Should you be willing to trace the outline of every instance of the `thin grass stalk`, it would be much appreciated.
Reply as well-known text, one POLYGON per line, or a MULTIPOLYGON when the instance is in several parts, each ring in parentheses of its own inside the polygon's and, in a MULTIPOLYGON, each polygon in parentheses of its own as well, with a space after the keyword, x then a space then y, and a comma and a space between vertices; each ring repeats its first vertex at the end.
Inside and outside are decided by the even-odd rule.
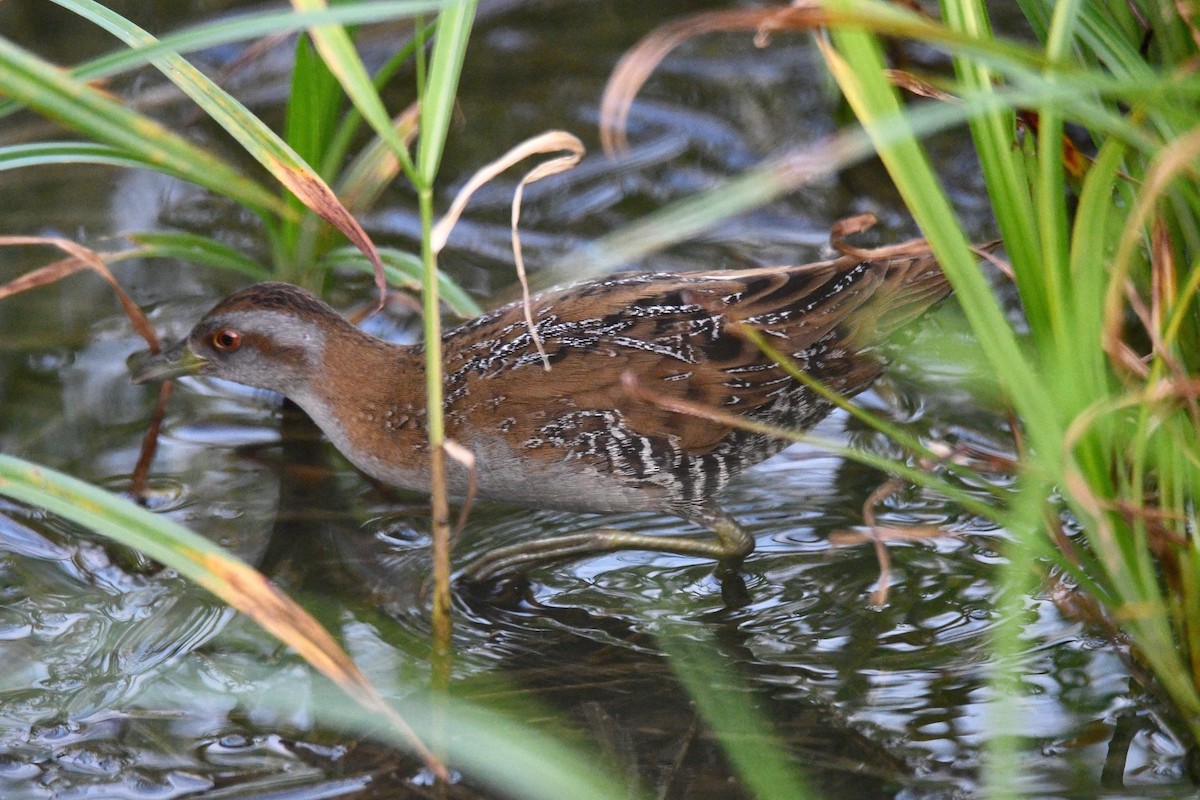
POLYGON ((423 49, 418 49, 419 125, 420 135, 416 162, 417 188, 422 227, 423 295, 427 414, 431 482, 433 581, 432 635, 435 660, 435 683, 448 679, 451 648, 450 533, 449 504, 447 495, 441 332, 437 260, 432 241, 433 217, 433 186, 439 168, 467 43, 474 18, 475 4, 473 0, 448 4, 440 13, 435 42, 427 75, 423 49))
POLYGON ((431 245, 433 217, 432 188, 422 188, 418 194, 422 228, 422 255, 424 267, 423 299, 427 410, 427 431, 429 446, 431 492, 433 585, 432 628, 435 661, 447 662, 450 658, 452 625, 450 581, 450 521, 448 495, 446 484, 445 433, 443 407, 443 382, 440 311, 437 282, 437 261, 431 245))
MULTIPOLYGON (((1061 156, 1063 136, 1063 112, 1056 103, 1044 103, 1038 109, 1037 147, 1039 152, 1036 191, 1037 220, 1040 243, 1042 293, 1047 307, 1047 320, 1059 354, 1059 363, 1071 363, 1065 356, 1072 346, 1069 340, 1074 334, 1067 326, 1068 317, 1064 295, 1063 277, 1067 274, 1067 238, 1069 227, 1067 216, 1063 160, 1061 156)), ((1052 18, 1046 48, 1047 61, 1055 62, 1068 55, 1079 4, 1078 0, 1064 0, 1057 3, 1052 18)), ((1046 81, 1055 82, 1055 70, 1050 67, 1043 72, 1046 81)))

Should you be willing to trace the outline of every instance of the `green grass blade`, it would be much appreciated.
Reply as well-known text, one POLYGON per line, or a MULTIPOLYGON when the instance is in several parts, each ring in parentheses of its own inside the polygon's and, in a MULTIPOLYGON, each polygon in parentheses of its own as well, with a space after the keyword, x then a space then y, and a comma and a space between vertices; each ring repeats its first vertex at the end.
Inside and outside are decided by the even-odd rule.
MULTIPOLYGON (((893 87, 885 78, 885 65, 877 43, 868 33, 852 30, 833 30, 833 36, 839 55, 827 59, 845 96, 876 145, 876 149, 954 287, 961 306, 1015 408, 1029 425, 1041 429, 1038 439, 1047 442, 1057 438, 1047 427, 1057 418, 1049 397, 1027 379, 1034 369, 1021 352, 1012 331, 983 274, 978 269, 953 211, 902 109, 893 87)), ((832 7, 851 5, 853 0, 829 0, 832 7)))
POLYGON ((439 168, 465 53, 474 18, 476 4, 475 0, 454 0, 446 5, 439 15, 437 31, 429 68, 428 78, 421 99, 418 150, 416 164, 417 173, 423 186, 432 186, 439 168))
POLYGON ((246 614, 271 633, 298 651, 306 660, 355 697, 363 697, 362 689, 371 689, 359 671, 327 632, 306 612, 272 586, 260 573, 212 542, 165 517, 154 514, 131 501, 63 473, 9 455, 0 455, 0 494, 42 508, 136 550, 173 569, 246 614))
MULTIPOLYGON (((379 250, 390 286, 418 291, 422 286, 423 266, 419 257, 401 250, 384 247, 379 250)), ((473 318, 483 313, 478 304, 457 283, 440 271, 438 277, 438 288, 440 299, 455 314, 464 318, 473 318)), ((371 264, 356 250, 347 246, 333 250, 324 256, 321 263, 323 269, 335 269, 340 268, 371 272, 371 264)))
MULTIPOLYGON (((387 144, 410 177, 415 175, 413 165, 406 146, 394 127, 391 119, 349 35, 343 27, 336 25, 325 25, 309 28, 309 34, 328 69, 332 72, 355 107, 379 137, 387 144)), ((325 9, 325 0, 292 0, 293 5, 299 12, 325 9)))
MULTIPOLYGON (((295 43, 291 82, 285 113, 284 138, 300 158, 311 164, 323 166, 326 150, 346 101, 337 81, 315 49, 309 37, 300 35, 295 43)), ((288 203, 296 212, 296 221, 281 226, 279 236, 288 255, 287 274, 290 279, 314 289, 327 289, 326 276, 314 269, 318 251, 317 237, 326 231, 316 217, 304 212, 304 203, 294 195, 288 195, 288 203)), ((326 181, 332 177, 333 171, 317 173, 326 181)))
POLYGON ((153 513, 124 498, 67 475, 9 455, 0 454, 0 494, 49 511, 125 545, 175 569, 206 588, 221 583, 216 575, 205 567, 206 560, 216 558, 234 558, 215 544, 167 518, 153 513))
POLYGON ((69 164, 91 164, 132 168, 155 168, 155 164, 137 155, 109 145, 84 141, 61 141, 23 144, 0 147, 0 170, 7 170, 38 166, 69 164))
POLYGON ((0 92, 16 99, 47 117, 112 148, 122 151, 140 164, 149 165, 157 170, 192 182, 258 210, 283 210, 279 200, 256 183, 243 176, 226 163, 168 130, 150 118, 128 109, 87 85, 72 78, 60 69, 0 37, 0 92))
MULTIPOLYGON (((1040 261, 1040 246, 1036 234, 1038 227, 1030 196, 1029 184, 1020 151, 1014 147, 1015 116, 1011 108, 1004 107, 971 116, 969 124, 1009 260, 1017 271, 1019 287, 1026 267, 1040 261)), ((991 39, 991 30, 987 15, 979 4, 945 0, 942 4, 943 16, 949 27, 974 37, 991 39)), ((962 53, 954 52, 955 71, 966 90, 979 93, 996 93, 997 76, 990 68, 962 53)), ((1026 299, 1036 326, 1046 316, 1038 313, 1040 293, 1026 299)))
MULTIPOLYGON (((382 283, 382 267, 373 243, 355 219, 343 206, 329 187, 304 160, 260 119, 179 55, 170 54, 153 58, 151 62, 232 136, 281 183, 307 206, 340 230, 371 259, 382 283)), ((54 0, 59 4, 93 22, 132 46, 154 43, 156 39, 147 32, 92 0, 54 0)))
MULTIPOLYGON (((487 785, 488 795, 529 800, 642 800, 648 796, 619 780, 620 772, 596 754, 595 744, 563 733, 513 721, 504 715, 453 697, 414 692, 398 702, 398 710, 411 720, 417 733, 429 741, 442 735, 448 761, 487 785)), ((361 712, 335 700, 315 703, 319 719, 342 729, 377 738, 381 737, 401 747, 404 743, 361 712)), ((460 794, 451 787, 450 796, 460 794)))
POLYGON ((658 637, 658 642, 668 657, 671 666, 722 746, 744 784, 756 800, 805 800, 813 797, 796 767, 795 761, 772 731, 772 726, 745 691, 737 688, 739 681, 716 658, 713 647, 692 641, 688 636, 676 634, 658 637))
MULTIPOLYGON (((1022 0, 1022 6, 1047 48, 1040 69, 988 60, 981 49, 952 48, 964 97, 991 94, 1013 107, 1034 109, 1036 131, 1019 141, 1008 112, 973 117, 972 130, 1030 327, 1028 365, 1005 357, 1013 333, 997 315, 971 313, 984 296, 958 282, 959 267, 941 248, 957 246, 951 216, 913 138, 896 137, 907 123, 915 129, 920 109, 901 111, 883 74, 875 41, 860 31, 835 30, 838 53, 828 61, 918 222, 951 276, 981 346, 1007 389, 1027 435, 1023 479, 1006 527, 1019 533, 1004 583, 1010 613, 1022 610, 1036 565, 1030 554, 1063 542, 1054 536, 1062 506, 1047 503, 1048 486, 1057 486, 1081 532, 1057 559, 1102 602, 1196 737, 1200 676, 1200 643, 1180 610, 1192 603, 1193 552, 1176 544, 1193 534, 1186 521, 1196 500, 1194 419, 1192 377, 1174 366, 1188 361, 1172 348, 1178 304, 1192 307, 1200 245, 1200 202, 1194 182, 1196 103, 1166 100, 1197 89, 1197 83, 1172 57, 1195 58, 1196 43, 1175 15, 1135 17, 1127 4, 1022 0), (1064 164, 1063 132, 1068 121, 1084 124, 1098 148, 1094 162, 1069 175, 1064 164), (1105 352, 1108 326, 1117 324, 1133 359, 1105 352), (1155 180, 1154 165, 1170 162, 1175 173, 1169 181, 1155 180), (1165 25, 1171 48, 1153 45, 1165 25), (1152 348, 1140 339, 1148 327, 1152 348), (1150 351, 1145 368, 1137 357, 1150 351), (1148 309, 1137 320, 1130 310, 1148 309)), ((995 644, 1003 662, 995 683, 1009 700, 1019 689, 1020 626, 998 629, 995 644)), ((990 790, 1001 797, 1019 792, 1010 761, 1018 746, 1003 729, 989 753, 990 790)), ((981 0, 943 0, 946 23, 969 35, 991 38, 987 15, 981 0)), ((859 9, 865 21, 869 0, 829 0, 830 7, 859 9)))
MULTIPOLYGON (((419 27, 404 45, 391 56, 379 69, 373 77, 373 83, 377 91, 381 91, 404 64, 413 59, 416 53, 422 50, 436 29, 436 23, 428 23, 419 27)), ((354 137, 362 121, 361 114, 355 109, 351 109, 344 117, 330 144, 323 167, 324 172, 331 174, 344 162, 354 137)), ((378 138, 360 152, 359 159, 368 149, 386 149, 382 140, 378 138)), ((402 139, 406 139, 404 129, 398 129, 402 139)), ((340 190, 338 196, 343 196, 340 190)))
MULTIPOLYGON (((1065 170, 1063 159, 1064 114, 1059 103, 1044 103, 1038 109, 1037 147, 1038 151, 1035 194, 1041 262, 1034 274, 1040 279, 1041 293, 1045 300, 1048 327, 1061 354, 1069 347, 1072 333, 1066 325, 1067 302, 1064 278, 1068 273, 1068 240, 1069 228, 1065 195, 1063 191, 1065 170)), ((1061 0, 1055 4, 1047 40, 1046 50, 1048 60, 1058 61, 1068 55, 1079 7, 1079 0, 1061 0)), ((1054 71, 1047 71, 1047 80, 1055 81, 1054 71)))
MULTIPOLYGON (((309 164, 321 164, 344 106, 344 98, 337 79, 319 55, 310 39, 302 35, 297 38, 284 127, 285 141, 309 164)), ((324 179, 331 180, 332 174, 322 173, 324 179)))
POLYGON ((187 232, 152 231, 127 234, 128 238, 139 246, 117 254, 112 260, 127 260, 133 258, 162 258, 177 259, 237 273, 256 281, 269 280, 273 275, 266 267, 238 250, 210 237, 187 232))
MULTIPOLYGON (((340 5, 318 11, 298 13, 294 11, 278 10, 238 14, 164 35, 153 42, 113 52, 79 65, 71 70, 71 75, 82 82, 118 75, 149 63, 153 58, 170 54, 182 55, 214 47, 299 30, 321 24, 370 24, 398 18, 418 16, 439 10, 447 0, 374 0, 340 5)), ((9 101, 0 104, 0 117, 8 116, 19 108, 20 104, 9 101)))

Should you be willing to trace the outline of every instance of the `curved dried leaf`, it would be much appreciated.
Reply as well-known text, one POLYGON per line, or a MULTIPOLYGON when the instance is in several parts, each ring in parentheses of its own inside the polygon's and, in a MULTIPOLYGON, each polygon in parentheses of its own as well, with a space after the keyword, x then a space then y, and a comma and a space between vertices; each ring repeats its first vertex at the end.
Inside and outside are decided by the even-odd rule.
POLYGON ((558 130, 552 130, 526 140, 511 149, 499 158, 478 170, 456 196, 445 216, 434 226, 431 247, 436 254, 444 247, 450 232, 460 217, 471 196, 482 186, 509 167, 531 156, 551 152, 567 151, 567 155, 541 163, 522 178, 515 191, 512 203, 511 225, 514 260, 523 295, 526 322, 546 371, 550 371, 550 364, 534 325, 529 305, 530 295, 527 276, 524 265, 518 229, 521 202, 524 188, 527 184, 572 168, 579 163, 586 151, 581 141, 571 133, 558 130))
POLYGON ((452 230, 473 194, 481 187, 512 166, 529 157, 540 154, 566 150, 572 154, 540 165, 528 175, 522 184, 568 169, 579 161, 585 152, 582 142, 575 136, 564 131, 553 130, 543 133, 519 143, 497 159, 479 169, 458 192, 445 215, 434 225, 431 237, 431 249, 438 254, 444 247, 452 230), (540 172, 549 166, 551 171, 540 172))
POLYGON ((829 15, 813 3, 797 3, 785 8, 766 8, 702 12, 666 24, 648 34, 621 58, 610 77, 603 94, 600 109, 600 137, 603 149, 609 156, 627 149, 625 132, 629 111, 634 98, 656 68, 669 53, 690 39, 713 32, 747 31, 755 33, 760 44, 770 32, 818 27, 828 22, 829 15))
POLYGON ((82 270, 93 270, 109 283, 135 330, 147 343, 152 352, 160 351, 160 344, 153 327, 140 309, 117 282, 100 254, 84 246, 66 239, 53 237, 15 236, 0 236, 0 246, 38 245, 53 246, 69 254, 69 258, 58 261, 28 273, 0 287, 0 299, 25 291, 50 284, 82 270))

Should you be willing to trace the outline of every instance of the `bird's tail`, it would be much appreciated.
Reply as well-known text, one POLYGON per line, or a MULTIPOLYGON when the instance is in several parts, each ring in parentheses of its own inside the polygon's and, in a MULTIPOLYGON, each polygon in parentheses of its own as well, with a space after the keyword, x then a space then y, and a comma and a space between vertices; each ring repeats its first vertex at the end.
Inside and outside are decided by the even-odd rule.
MULTIPOLYGON (((905 326, 950 294, 952 287, 928 246, 922 239, 899 246, 905 250, 886 258, 886 252, 872 251, 873 258, 885 257, 881 265, 881 279, 868 300, 853 312, 846 321, 850 338, 861 346, 868 346, 884 339, 905 326)), ((1000 242, 989 242, 973 248, 981 254, 994 250, 1000 242)))

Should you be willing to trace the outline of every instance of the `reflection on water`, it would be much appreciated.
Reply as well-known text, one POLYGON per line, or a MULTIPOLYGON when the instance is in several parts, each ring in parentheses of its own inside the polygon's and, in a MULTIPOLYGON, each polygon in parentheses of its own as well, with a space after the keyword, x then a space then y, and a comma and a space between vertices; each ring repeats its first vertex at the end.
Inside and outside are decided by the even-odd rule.
MULTIPOLYGON (((661 653, 660 635, 705 638, 824 797, 958 797, 977 786, 981 744, 998 723, 986 684, 1002 537, 926 491, 903 490, 879 510, 884 524, 940 526, 944 537, 890 546, 893 570, 887 607, 868 607, 880 573, 870 545, 832 546, 829 535, 861 526, 863 504, 885 475, 798 445, 747 474, 723 500, 759 545, 746 565, 751 604, 727 610, 706 561, 660 554, 622 553, 539 569, 508 607, 458 595, 456 693, 509 709, 536 724, 565 719, 627 784, 664 798, 743 797, 734 773, 661 653)), ((3 501, 0 506, 0 789, 2 797, 427 797, 418 764, 368 740, 332 733, 313 722, 318 679, 290 653, 171 573, 39 512, 3 501)), ((308 424, 279 409, 272 397, 197 382, 174 394, 152 483, 154 508, 211 537, 257 565, 337 632, 368 675, 398 695, 427 681, 427 507, 422 497, 378 490, 336 456, 308 424)), ((836 110, 805 37, 784 37, 759 50, 746 37, 717 36, 687 46, 666 61, 633 109, 630 156, 616 163, 591 155, 576 172, 531 187, 522 223, 527 262, 569 270, 564 255, 670 201, 710 186, 776 150, 828 133, 836 110)), ((128 478, 154 397, 128 384, 123 361, 138 346, 100 281, 83 276, 0 305, 0 447, 118 490, 128 478)), ((1121 796, 1186 790, 1179 748, 1137 697, 1113 649, 1036 597, 1025 608, 1027 689, 1011 731, 1021 736, 1021 773, 1030 796, 1121 796)), ((523 137, 554 126, 574 129, 592 145, 599 89, 621 51, 656 23, 695 6, 668 2, 653 10, 612 3, 489 6, 469 57, 442 191, 523 137)), ((650 258, 646 268, 711 268, 818 258, 830 222, 850 212, 874 209, 884 221, 875 236, 890 241, 913 233, 877 165, 864 165, 650 258)), ((231 239, 246 235, 229 216, 178 185, 103 169, 0 173, 0 185, 25 201, 0 215, 3 233, 60 232, 89 241, 159 220, 215 225, 231 239)), ((962 338, 951 308, 924 325, 885 385, 859 400, 929 438, 1007 453, 1003 418, 982 413, 955 386, 964 368, 939 359, 937 348, 962 338)), ((511 284, 507 184, 482 191, 452 239, 443 262, 463 284, 485 296, 511 284)), ((177 334, 234 281, 173 265, 133 263, 116 270, 162 328, 177 334)), ((460 565, 492 546, 593 527, 596 517, 485 506, 476 509, 455 553, 460 565)), ((379 240, 411 249, 417 220, 412 200, 399 187, 365 222, 379 240)), ((937 159, 954 175, 972 175, 965 138, 953 132, 934 143, 937 159)), ((629 514, 601 519, 605 525, 670 534, 687 531, 678 519, 629 514)), ((889 444, 836 415, 818 433, 890 453, 889 444)), ((956 200, 982 238, 991 218, 976 186, 964 180, 956 200)), ((0 254, 0 281, 40 264, 33 253, 0 254)), ((453 788, 454 797, 482 796, 469 780, 453 788)))

